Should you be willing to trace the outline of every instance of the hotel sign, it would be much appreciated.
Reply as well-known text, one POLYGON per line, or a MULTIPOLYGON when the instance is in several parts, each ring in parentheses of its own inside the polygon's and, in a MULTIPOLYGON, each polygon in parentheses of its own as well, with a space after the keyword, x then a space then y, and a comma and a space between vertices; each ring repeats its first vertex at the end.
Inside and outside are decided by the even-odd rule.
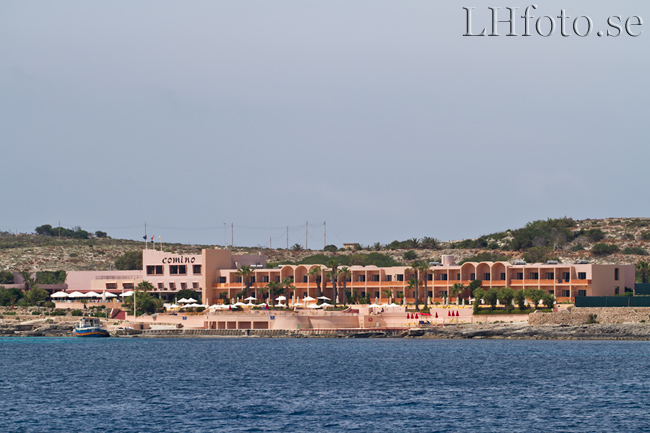
POLYGON ((195 263, 196 257, 191 257, 177 256, 175 257, 166 257, 162 259, 162 263, 165 264, 191 264, 195 263))

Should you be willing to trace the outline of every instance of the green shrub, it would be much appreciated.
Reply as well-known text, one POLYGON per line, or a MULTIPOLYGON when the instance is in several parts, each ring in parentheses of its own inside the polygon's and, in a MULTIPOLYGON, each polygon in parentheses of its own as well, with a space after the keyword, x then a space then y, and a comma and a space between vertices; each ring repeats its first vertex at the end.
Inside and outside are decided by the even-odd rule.
POLYGON ((622 252, 623 254, 630 255, 647 255, 647 253, 643 248, 639 247, 626 247, 622 252))
POLYGON ((327 252, 335 252, 339 249, 335 246, 337 245, 329 244, 331 245, 326 245, 323 250, 327 252))
POLYGON ((31 315, 39 315, 42 313, 39 311, 33 311, 32 310, 31 315))
POLYGON ((595 314, 589 314, 589 316, 586 322, 586 324, 595 324, 600 323, 595 319, 597 319, 597 315, 595 314))
POLYGON ((644 231, 640 233, 640 239, 645 241, 650 240, 650 231, 644 231))
POLYGON ((580 243, 579 243, 571 247, 571 251, 576 252, 576 251, 580 251, 584 250, 584 246, 580 243))
POLYGON ((76 309, 71 311, 71 315, 76 317, 81 316, 83 316, 83 312, 80 310, 76 309))
POLYGON ((403 258, 406 260, 414 260, 417 258, 417 254, 413 250, 409 250, 403 254, 403 258))
POLYGON ((598 243, 593 247, 591 251, 592 255, 601 256, 607 256, 619 251, 618 245, 602 243, 598 243))
POLYGON ((64 316, 68 313, 65 310, 57 309, 50 313, 51 316, 64 316))

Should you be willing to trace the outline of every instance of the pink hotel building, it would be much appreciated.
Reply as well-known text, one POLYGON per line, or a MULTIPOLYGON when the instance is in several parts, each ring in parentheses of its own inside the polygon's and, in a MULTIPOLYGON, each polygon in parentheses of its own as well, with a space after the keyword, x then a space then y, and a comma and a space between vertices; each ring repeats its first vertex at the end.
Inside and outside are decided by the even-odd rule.
MULTIPOLYGON (((202 292, 202 302, 210 305, 221 302, 222 295, 232 299, 244 288, 244 283, 236 271, 244 265, 252 266, 253 274, 250 279, 252 292, 259 301, 264 298, 257 290, 270 282, 290 279, 294 288, 290 293, 290 298, 298 300, 308 296, 317 297, 318 281, 325 296, 334 299, 331 282, 327 276, 328 269, 321 265, 288 265, 271 269, 266 267, 266 258, 263 254, 255 255, 233 255, 230 250, 204 249, 200 255, 179 255, 152 250, 143 250, 143 270, 134 271, 70 272, 68 276, 68 291, 76 290, 101 292, 105 290, 116 293, 132 289, 145 279, 154 285, 153 292, 170 298, 181 289, 192 289, 202 292), (309 275, 311 268, 321 268, 321 273, 309 275)), ((553 262, 529 264, 522 262, 468 262, 461 265, 455 264, 453 256, 442 256, 442 263, 432 263, 428 272, 420 278, 419 300, 442 301, 456 282, 468 286, 472 280, 480 280, 484 289, 510 287, 514 289, 537 288, 553 294, 560 301, 572 300, 579 296, 610 296, 624 292, 626 288, 634 288, 635 276, 634 265, 600 265, 583 262, 572 264, 564 264, 553 262), (422 280, 426 280, 426 291, 422 280)), ((369 295, 371 300, 388 301, 384 291, 389 291, 394 299, 401 294, 409 302, 414 302, 414 290, 409 288, 409 280, 414 277, 414 272, 407 266, 384 267, 368 266, 350 266, 345 285, 347 289, 361 296, 369 295)), ((339 288, 343 282, 339 279, 339 288)))

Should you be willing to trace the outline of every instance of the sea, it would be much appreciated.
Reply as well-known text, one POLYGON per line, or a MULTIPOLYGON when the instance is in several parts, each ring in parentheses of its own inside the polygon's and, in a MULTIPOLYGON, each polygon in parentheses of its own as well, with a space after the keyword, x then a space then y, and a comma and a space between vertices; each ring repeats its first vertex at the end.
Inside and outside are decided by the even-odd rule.
POLYGON ((84 339, 80 338, 0 338, 0 432, 443 432, 650 432, 650 342, 608 341, 352 339, 173 338, 155 339, 133 338, 84 339))

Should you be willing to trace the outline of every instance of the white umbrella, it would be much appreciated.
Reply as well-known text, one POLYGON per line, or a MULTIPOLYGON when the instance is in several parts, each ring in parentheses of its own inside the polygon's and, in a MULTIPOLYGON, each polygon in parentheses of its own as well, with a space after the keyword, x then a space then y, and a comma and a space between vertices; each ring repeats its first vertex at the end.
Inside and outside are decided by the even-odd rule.
POLYGON ((238 307, 242 306, 246 306, 247 304, 240 302, 236 302, 238 303, 233 304, 233 306, 238 307))
POLYGON ((331 299, 325 296, 321 296, 316 299, 326 300, 327 301, 331 300, 331 299))
POLYGON ((177 301, 180 305, 180 303, 185 303, 189 302, 189 300, 185 298, 181 298, 181 299, 177 301))
POLYGON ((198 302, 198 301, 192 298, 190 298, 185 301, 188 303, 194 303, 198 302))
POLYGON ((331 304, 325 302, 325 303, 320 304, 320 306, 324 308, 332 306, 331 304))
POLYGON ((278 301, 284 301, 288 299, 284 296, 282 295, 278 297, 275 299, 278 301))
POLYGON ((86 293, 86 297, 100 297, 102 296, 98 293, 91 291, 86 293))
POLYGON ((114 298, 118 296, 114 294, 109 292, 106 292, 103 296, 103 297, 108 298, 114 298))
POLYGON ((306 297, 302 300, 307 302, 316 300, 317 299, 310 297, 312 296, 308 296, 306 297))
POLYGON ((371 304, 367 307, 374 308, 379 307, 379 305, 375 303, 371 304))
POLYGON ((321 305, 313 304, 311 304, 307 306, 307 308, 314 309, 322 308, 321 307, 321 305))
POLYGON ((400 305, 393 303, 392 303, 387 306, 388 307, 401 307, 400 305))
POLYGON ((53 298, 65 298, 69 297, 69 294, 65 292, 61 291, 56 293, 55 293, 50 296, 53 298))
POLYGON ((246 301, 251 301, 256 300, 258 299, 253 296, 250 296, 244 299, 246 301))
POLYGON ((127 297, 135 295, 133 291, 128 291, 124 293, 118 296, 122 297, 127 297))
POLYGON ((286 308, 287 306, 287 305, 280 303, 279 303, 275 305, 275 307, 286 308))
POLYGON ((68 296, 71 298, 75 298, 86 297, 86 295, 78 291, 77 291, 70 293, 68 296))

